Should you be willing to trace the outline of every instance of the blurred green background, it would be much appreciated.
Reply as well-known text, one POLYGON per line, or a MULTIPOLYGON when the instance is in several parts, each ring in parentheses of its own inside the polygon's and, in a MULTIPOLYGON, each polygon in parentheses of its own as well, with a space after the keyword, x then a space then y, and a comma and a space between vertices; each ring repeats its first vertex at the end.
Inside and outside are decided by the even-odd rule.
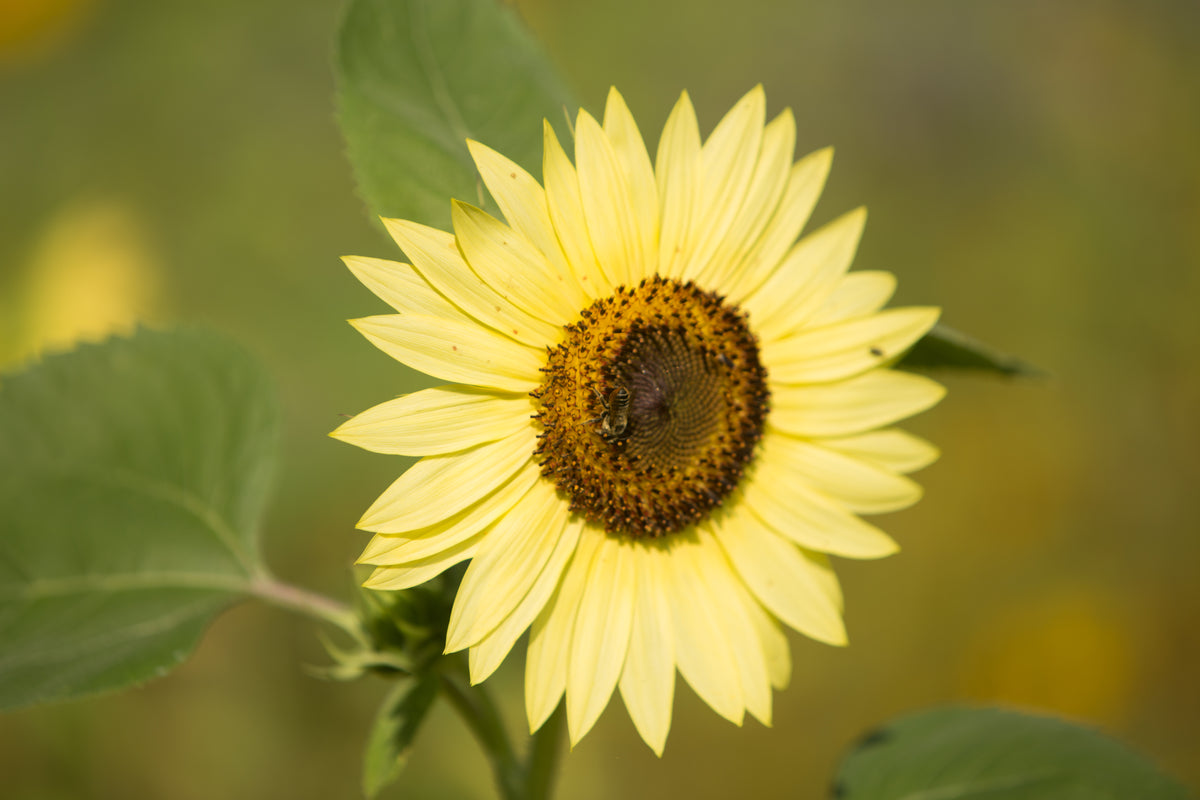
MULTIPOLYGON (((620 87, 652 142, 681 88, 691 91, 706 132, 741 93, 762 81, 773 112, 791 105, 799 121, 799 153, 833 143, 838 155, 816 222, 866 202, 872 215, 856 266, 896 271, 900 302, 941 304, 946 322, 1042 366, 1047 379, 1017 382, 953 375, 944 404, 907 426, 941 445, 944 457, 920 476, 928 494, 916 508, 881 521, 905 549, 886 562, 841 562, 852 646, 836 650, 793 636, 793 686, 776 696, 775 728, 735 728, 704 707, 681 682, 665 758, 654 759, 616 701, 564 765, 560 797, 825 797, 838 753, 867 729, 902 711, 948 701, 995 702, 1047 709, 1097 724, 1200 787, 1200 491, 1200 48, 1200 6, 1192 0, 1019 0, 1007 3, 713 0, 523 0, 516 5, 586 104, 596 111, 610 82, 620 87)), ((339 254, 396 255, 357 197, 334 122, 331 48, 340 2, 119 0, 9 0, 0 7, 0 362, 143 321, 204 323, 233 335, 261 357, 281 386, 286 418, 282 473, 266 531, 267 559, 285 579, 348 598, 349 564, 367 539, 352 523, 403 466, 399 460, 358 451, 324 437, 346 415, 426 383, 363 342, 343 320, 383 308, 337 261, 339 254)), ((327 663, 309 623, 254 604, 221 615, 191 661, 168 678, 127 693, 0 717, 0 773, 6 798, 354 798, 363 741, 382 683, 333 684, 310 678, 302 665, 327 663)), ((422 738, 396 797, 487 797, 493 793, 484 761, 458 721, 441 708, 422 738)), ((520 723, 521 667, 514 657, 492 681, 520 723)))

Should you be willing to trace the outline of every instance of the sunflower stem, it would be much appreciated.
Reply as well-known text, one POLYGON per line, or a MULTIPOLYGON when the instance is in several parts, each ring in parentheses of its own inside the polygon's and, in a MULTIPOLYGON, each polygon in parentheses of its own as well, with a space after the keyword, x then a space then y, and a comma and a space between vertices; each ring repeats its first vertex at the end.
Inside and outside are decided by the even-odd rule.
POLYGON ((528 797, 532 800, 546 800, 552 796, 554 781, 557 775, 557 768, 562 749, 562 731, 565 718, 564 706, 560 704, 548 719, 532 736, 528 766, 528 797))
POLYGON ((523 765, 518 760, 496 705, 484 687, 480 685, 470 686, 465 684, 462 675, 443 670, 441 677, 446 696, 467 725, 484 751, 491 765, 496 783, 504 800, 529 800, 527 773, 523 765))

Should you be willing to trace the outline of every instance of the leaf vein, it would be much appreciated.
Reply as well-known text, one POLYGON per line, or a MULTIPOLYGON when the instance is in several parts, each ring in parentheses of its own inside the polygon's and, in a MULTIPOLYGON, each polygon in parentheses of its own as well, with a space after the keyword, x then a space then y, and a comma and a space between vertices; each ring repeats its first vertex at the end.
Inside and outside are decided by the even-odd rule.
MULTIPOLYGON (((31 663, 36 664, 75 658, 76 672, 94 672, 101 664, 120 662, 122 654, 118 652, 119 645, 141 639, 147 639, 175 628, 182 622, 208 612, 213 598, 202 598, 182 606, 170 613, 157 615, 131 625, 114 629, 107 629, 97 634, 41 642, 42 647, 25 647, 7 657, 0 657, 0 674, 9 673, 15 668, 31 663), (87 659, 78 659, 81 654, 89 654, 87 659)), ((60 668, 55 671, 55 677, 62 683, 72 684, 70 671, 60 668)))
POLYGON ((205 525, 212 533, 218 542, 225 547, 247 574, 255 572, 255 561, 242 545, 231 525, 211 505, 206 503, 195 493, 165 481, 156 480, 146 475, 126 469, 114 468, 103 472, 94 470, 87 475, 97 483, 120 486, 169 503, 191 514, 205 525))
POLYGON ((899 800, 958 800, 1001 790, 1025 787, 1051 782, 1062 777, 1060 773, 1052 771, 1030 774, 1002 776, 993 779, 962 782, 919 790, 903 795, 899 800))
MULTIPOLYGON (((445 73, 433 47, 424 6, 418 3, 413 5, 413 21, 410 37, 424 73, 433 92, 435 102, 460 143, 471 137, 471 132, 445 80, 445 73)), ((456 157, 460 154, 456 151, 452 151, 456 157)))
POLYGON ((45 578, 29 582, 16 597, 27 600, 36 600, 87 592, 114 592, 162 589, 206 589, 234 593, 248 593, 250 584, 247 578, 206 573, 162 571, 101 574, 86 574, 54 578, 45 578))

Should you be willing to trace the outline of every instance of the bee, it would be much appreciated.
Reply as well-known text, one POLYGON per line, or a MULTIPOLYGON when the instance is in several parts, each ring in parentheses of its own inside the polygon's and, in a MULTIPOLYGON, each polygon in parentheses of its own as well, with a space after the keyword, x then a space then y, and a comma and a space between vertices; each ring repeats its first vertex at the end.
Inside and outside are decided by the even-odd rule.
POLYGON ((605 440, 611 442, 621 440, 628 435, 629 414, 632 397, 631 393, 623 386, 618 386, 611 391, 606 399, 598 389, 593 388, 599 398, 604 411, 598 419, 601 423, 600 434, 605 440))

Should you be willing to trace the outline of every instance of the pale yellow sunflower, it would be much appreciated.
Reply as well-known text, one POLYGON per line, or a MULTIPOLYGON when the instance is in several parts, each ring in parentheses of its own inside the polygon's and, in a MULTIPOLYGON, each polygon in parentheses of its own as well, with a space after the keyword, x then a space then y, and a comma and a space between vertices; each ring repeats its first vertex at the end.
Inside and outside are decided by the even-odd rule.
POLYGON ((915 502, 922 491, 904 475, 936 459, 933 445, 887 425, 934 405, 944 394, 940 384, 888 366, 934 324, 939 311, 926 307, 880 310, 893 293, 894 278, 883 271, 848 272, 867 215, 859 208, 798 239, 824 184, 833 153, 824 149, 793 163, 795 124, 789 110, 767 123, 761 86, 742 98, 702 144, 692 104, 684 93, 664 127, 654 164, 622 96, 611 90, 602 123, 579 111, 572 162, 546 123, 542 184, 513 162, 475 141, 468 146, 505 223, 466 203, 453 202, 453 234, 401 219, 383 221, 412 264, 358 257, 345 259, 358 278, 399 313, 354 320, 355 327, 391 357, 450 384, 387 401, 349 420, 331 435, 373 451, 423 457, 386 490, 357 525, 376 534, 360 559, 376 568, 365 585, 382 590, 412 587, 469 558, 447 633, 447 653, 468 648, 472 682, 488 678, 527 629, 526 708, 531 729, 539 728, 565 695, 571 743, 586 735, 618 687, 638 732, 660 754, 670 726, 676 669, 714 711, 740 725, 746 712, 770 725, 772 689, 786 686, 792 665, 782 624, 825 643, 845 644, 841 593, 827 555, 877 559, 898 549, 893 540, 858 515, 898 510, 915 502))

